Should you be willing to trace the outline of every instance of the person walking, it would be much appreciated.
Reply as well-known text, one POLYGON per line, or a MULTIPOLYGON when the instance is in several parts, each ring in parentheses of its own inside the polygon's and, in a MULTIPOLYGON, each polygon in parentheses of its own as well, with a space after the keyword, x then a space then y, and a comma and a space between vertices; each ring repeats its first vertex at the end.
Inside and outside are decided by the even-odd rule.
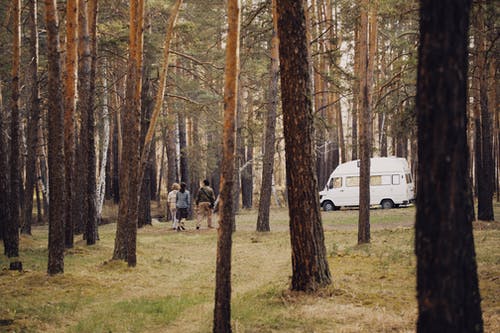
POLYGON ((212 211, 214 207, 215 197, 213 189, 209 186, 210 184, 206 178, 203 183, 198 192, 196 200, 197 222, 196 229, 200 229, 201 225, 201 221, 202 217, 206 218, 207 222, 208 228, 213 228, 212 223, 212 211))
POLYGON ((180 186, 180 190, 176 194, 176 202, 177 216, 178 224, 177 231, 185 230, 183 219, 186 219, 188 216, 188 211, 190 207, 191 202, 190 201, 190 194, 186 187, 186 183, 181 182, 180 186))
POLYGON ((177 202, 176 195, 181 186, 177 183, 173 183, 171 187, 171 191, 168 193, 167 198, 167 211, 166 213, 168 217, 168 212, 170 212, 172 219, 173 223, 172 226, 173 230, 177 230, 178 223, 177 217, 176 215, 177 213, 176 200, 177 202))

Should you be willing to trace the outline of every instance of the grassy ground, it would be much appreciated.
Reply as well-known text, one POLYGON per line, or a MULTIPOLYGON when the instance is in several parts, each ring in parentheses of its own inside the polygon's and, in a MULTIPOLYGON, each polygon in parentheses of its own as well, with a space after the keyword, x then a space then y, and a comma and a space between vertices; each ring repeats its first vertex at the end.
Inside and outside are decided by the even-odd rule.
MULTIPOLYGON (((89 248, 81 240, 66 254, 64 275, 50 277, 46 275, 47 253, 47 227, 35 227, 32 237, 21 236, 21 257, 25 269, 23 273, 7 271, 8 260, 0 255, 0 332, 210 332, 212 322, 217 231, 205 229, 194 231, 194 221, 188 222, 188 231, 180 233, 170 230, 170 223, 154 221, 153 225, 140 229, 138 237, 138 267, 131 269, 124 262, 110 262, 114 243, 115 224, 100 226, 100 243, 89 248)), ((415 209, 371 210, 372 244, 357 247, 357 210, 351 210, 323 213, 326 246, 334 284, 314 296, 288 292, 291 269, 287 210, 277 209, 271 212, 271 233, 261 234, 255 233, 256 211, 245 211, 237 216, 237 230, 233 238, 233 287, 232 310, 234 332, 414 332, 416 313, 415 288, 415 258, 413 252, 413 225, 415 209)), ((485 332, 500 332, 500 222, 475 224, 475 236, 485 332)), ((500 215, 500 204, 494 208, 497 219, 500 215)))

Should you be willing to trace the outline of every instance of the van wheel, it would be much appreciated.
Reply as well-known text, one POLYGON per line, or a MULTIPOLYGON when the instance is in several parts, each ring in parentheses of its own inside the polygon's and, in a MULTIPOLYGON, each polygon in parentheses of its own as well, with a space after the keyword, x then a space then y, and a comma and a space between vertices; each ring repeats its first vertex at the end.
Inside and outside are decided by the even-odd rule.
POLYGON ((384 199, 383 201, 382 199, 381 205, 382 209, 390 209, 394 207, 394 204, 392 200, 388 199, 384 199))
POLYGON ((326 211, 331 211, 335 210, 335 205, 330 201, 325 201, 323 204, 323 210, 326 211))

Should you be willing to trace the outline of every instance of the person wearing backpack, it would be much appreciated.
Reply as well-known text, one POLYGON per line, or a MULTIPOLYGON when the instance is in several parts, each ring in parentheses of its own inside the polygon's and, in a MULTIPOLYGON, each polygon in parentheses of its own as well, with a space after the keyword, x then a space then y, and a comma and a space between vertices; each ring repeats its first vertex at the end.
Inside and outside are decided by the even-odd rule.
POLYGON ((208 185, 210 185, 209 180, 205 179, 197 194, 196 203, 197 220, 197 224, 196 229, 200 229, 201 225, 201 221, 202 217, 207 218, 207 222, 208 228, 213 228, 212 223, 212 211, 214 207, 215 197, 213 189, 208 185))

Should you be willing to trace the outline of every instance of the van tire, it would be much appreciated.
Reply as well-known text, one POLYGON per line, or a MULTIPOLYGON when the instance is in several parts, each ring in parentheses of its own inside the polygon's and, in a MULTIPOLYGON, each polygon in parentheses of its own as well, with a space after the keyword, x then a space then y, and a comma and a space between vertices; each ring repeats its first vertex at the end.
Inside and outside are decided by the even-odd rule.
POLYGON ((333 202, 329 201, 325 201, 322 206, 324 211, 332 211, 336 209, 335 204, 334 206, 333 202))
POLYGON ((381 205, 382 209, 390 209, 394 208, 394 202, 392 200, 388 199, 384 199, 383 201, 382 199, 381 205))

